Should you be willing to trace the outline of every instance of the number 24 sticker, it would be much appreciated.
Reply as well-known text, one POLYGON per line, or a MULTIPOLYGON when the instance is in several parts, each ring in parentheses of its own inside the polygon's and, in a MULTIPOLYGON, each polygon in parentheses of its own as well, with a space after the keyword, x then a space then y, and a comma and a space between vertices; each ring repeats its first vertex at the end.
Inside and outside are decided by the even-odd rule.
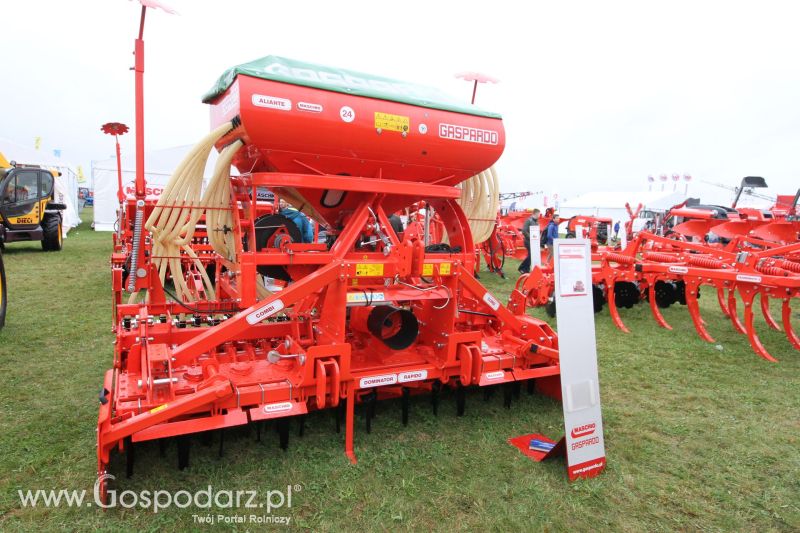
POLYGON ((354 121, 355 117, 355 112, 351 107, 347 106, 340 107, 340 118, 345 122, 349 123, 354 121))

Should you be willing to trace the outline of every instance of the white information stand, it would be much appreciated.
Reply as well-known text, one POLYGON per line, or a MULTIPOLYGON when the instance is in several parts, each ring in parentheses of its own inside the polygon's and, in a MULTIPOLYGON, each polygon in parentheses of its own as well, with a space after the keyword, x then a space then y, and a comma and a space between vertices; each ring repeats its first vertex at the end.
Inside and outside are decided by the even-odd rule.
POLYGON ((535 266, 542 267, 541 258, 540 228, 537 221, 530 225, 529 236, 529 240, 531 260, 531 268, 535 266))
POLYGON ((555 268, 555 290, 560 359, 561 387, 565 429, 565 449, 570 480, 585 477, 594 477, 604 470, 606 464, 597 363, 591 270, 591 253, 590 242, 586 239, 555 239, 554 244, 555 268))

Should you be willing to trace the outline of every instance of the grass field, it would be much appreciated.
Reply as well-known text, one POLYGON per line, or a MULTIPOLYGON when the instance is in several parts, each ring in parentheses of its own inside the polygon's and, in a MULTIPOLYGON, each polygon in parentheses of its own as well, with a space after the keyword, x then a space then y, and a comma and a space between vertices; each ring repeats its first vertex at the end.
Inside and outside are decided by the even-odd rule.
MULTIPOLYGON (((502 408, 502 393, 485 402, 481 390, 468 392, 466 416, 457 419, 453 397, 444 396, 438 418, 433 417, 427 397, 412 398, 411 423, 403 428, 398 401, 379 403, 372 433, 367 435, 357 410, 356 447, 359 463, 351 466, 343 452, 343 435, 335 433, 331 413, 310 414, 302 440, 294 434, 287 453, 280 451, 275 433, 267 432, 257 444, 253 429, 227 433, 224 457, 219 459, 216 445, 193 444, 190 469, 178 471, 174 444, 162 459, 156 445, 138 448, 134 477, 125 480, 123 463, 115 463, 119 490, 238 490, 266 491, 297 485, 290 507, 273 512, 291 518, 290 528, 334 531, 413 530, 579 531, 600 530, 638 531, 671 530, 798 531, 800 523, 800 353, 794 352, 781 333, 771 332, 758 320, 764 342, 781 363, 770 364, 753 354, 744 336, 737 335, 709 297, 703 299, 704 316, 720 347, 708 344, 696 337, 687 310, 679 306, 664 311, 675 331, 659 329, 644 306, 622 311, 631 334, 617 332, 606 312, 597 316, 597 338, 608 469, 598 479, 568 484, 563 462, 534 463, 505 442, 510 437, 537 431, 557 438, 561 432, 561 405, 547 398, 523 394, 510 410, 502 408)), ((70 234, 61 253, 43 253, 38 243, 8 245, 5 254, 10 299, 6 326, 0 333, 0 530, 96 530, 123 531, 206 530, 193 515, 206 516, 206 508, 147 510, 87 507, 22 507, 17 491, 43 489, 92 490, 95 474, 95 431, 98 389, 112 358, 109 257, 112 235, 92 232, 86 223, 70 234)), ((485 273, 481 278, 504 302, 513 283, 485 273)), ((250 510, 219 510, 219 514, 248 516, 250 510)), ((263 527, 242 523, 232 528, 251 530, 263 527)))

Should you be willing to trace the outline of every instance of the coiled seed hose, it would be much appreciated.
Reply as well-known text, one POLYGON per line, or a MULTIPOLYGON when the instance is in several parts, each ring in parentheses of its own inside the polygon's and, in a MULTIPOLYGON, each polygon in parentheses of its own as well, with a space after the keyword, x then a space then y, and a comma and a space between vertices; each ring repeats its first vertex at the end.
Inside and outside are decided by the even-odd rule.
POLYGON ((499 205, 499 182, 497 173, 493 166, 469 179, 459 185, 462 191, 461 196, 457 201, 461 206, 469 223, 474 243, 479 244, 485 241, 491 236, 496 222, 497 212, 499 205))

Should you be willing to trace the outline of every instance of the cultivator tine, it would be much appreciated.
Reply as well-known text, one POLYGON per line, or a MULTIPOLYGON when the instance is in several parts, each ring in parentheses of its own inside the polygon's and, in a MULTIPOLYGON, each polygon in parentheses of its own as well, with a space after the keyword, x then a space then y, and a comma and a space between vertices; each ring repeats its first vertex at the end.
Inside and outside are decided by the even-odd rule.
POLYGON ((789 297, 783 300, 782 311, 782 319, 784 330, 789 341, 796 350, 800 350, 800 339, 793 329, 790 320, 791 310, 789 297))
POLYGON ((717 297, 719 305, 725 317, 730 317, 730 312, 727 305, 725 296, 724 287, 717 287, 717 297))
POLYGON ((648 298, 651 312, 653 315, 659 326, 672 331, 672 327, 667 323, 659 309, 656 301, 655 288, 655 283, 650 283, 648 289, 648 298))
POLYGON ((465 404, 466 400, 465 393, 465 389, 463 385, 459 382, 456 389, 456 398, 457 416, 462 417, 465 412, 465 404))
POLYGON ((777 360, 769 354, 761 342, 754 328, 754 320, 753 303, 756 292, 755 290, 739 290, 745 306, 744 315, 747 334, 751 346, 756 353, 763 358, 771 362, 777 362, 777 360))
POLYGON ((728 294, 728 299, 729 317, 734 327, 738 332, 743 334, 747 334, 747 331, 739 319, 738 315, 736 297, 735 289, 730 287, 728 294))
POLYGON ((179 470, 183 470, 189 466, 189 455, 191 443, 190 437, 185 435, 177 436, 177 443, 178 465, 179 470))
POLYGON ((126 437, 124 440, 124 445, 126 452, 126 477, 131 478, 133 474, 134 460, 134 454, 133 443, 131 437, 126 437))
POLYGON ((158 439, 159 449, 159 456, 163 458, 164 457, 166 456, 166 439, 164 438, 160 438, 162 439, 158 439))
POLYGON ((409 407, 410 389, 406 387, 403 387, 402 390, 401 404, 402 408, 402 420, 403 426, 408 426, 409 411, 409 407))
POLYGON ((686 282, 686 301, 692 321, 699 336, 704 340, 711 343, 715 342, 715 341, 708 332, 705 327, 705 324, 701 317, 697 295, 697 282, 686 282))
POLYGON ((218 457, 221 458, 224 456, 224 446, 225 430, 226 429, 222 428, 219 431, 219 442, 218 457))
POLYGON ((279 436, 279 443, 280 447, 284 452, 288 450, 289 441, 289 437, 290 421, 288 417, 285 417, 277 419, 277 429, 279 436))
POLYGON ((780 332, 781 329, 779 325, 775 320, 770 313, 769 302, 769 295, 765 292, 761 292, 760 297, 760 305, 763 316, 767 324, 770 328, 780 332))
POLYGON ((261 433, 262 423, 261 421, 257 421, 255 422, 256 428, 256 442, 261 442, 261 433))
POLYGON ((298 436, 302 438, 304 435, 306 419, 306 415, 302 415, 299 417, 299 421, 298 436))
POLYGON ((532 378, 526 381, 527 387, 527 391, 529 395, 533 395, 535 392, 535 382, 532 378))
POLYGON ((611 284, 609 289, 607 292, 607 300, 610 314, 613 322, 616 327, 622 331, 626 333, 631 333, 628 329, 624 324, 619 314, 618 309, 616 305, 615 293, 613 284, 611 284))

